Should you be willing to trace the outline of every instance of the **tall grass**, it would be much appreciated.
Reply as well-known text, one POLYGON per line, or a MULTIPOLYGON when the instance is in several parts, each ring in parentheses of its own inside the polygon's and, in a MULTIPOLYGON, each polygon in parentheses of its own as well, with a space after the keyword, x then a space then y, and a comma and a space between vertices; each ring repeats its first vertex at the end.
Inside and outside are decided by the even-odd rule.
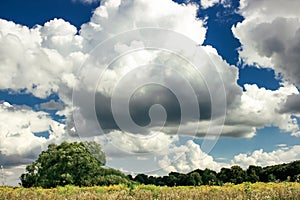
POLYGON ((300 183, 289 183, 282 183, 245 183, 237 185, 230 184, 226 184, 223 186, 200 186, 194 187, 190 186, 174 187, 161 187, 150 185, 135 185, 128 187, 125 185, 85 187, 79 187, 71 186, 59 187, 51 189, 34 188, 10 187, 0 187, 0 200, 11 200, 28 199, 33 200, 37 199, 58 200, 70 200, 83 199, 94 200, 98 199, 113 200, 129 200, 133 199, 140 200, 151 199, 172 200, 200 199, 207 200, 215 200, 220 199, 224 200, 229 199, 243 199, 260 200, 269 199, 276 200, 286 199, 293 200, 300 199, 300 183))

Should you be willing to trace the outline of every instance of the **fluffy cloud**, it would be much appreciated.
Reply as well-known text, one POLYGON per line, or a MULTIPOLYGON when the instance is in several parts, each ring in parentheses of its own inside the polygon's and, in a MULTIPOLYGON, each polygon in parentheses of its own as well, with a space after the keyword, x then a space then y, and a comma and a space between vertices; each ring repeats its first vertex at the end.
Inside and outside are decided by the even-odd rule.
POLYGON ((231 162, 234 165, 239 165, 243 167, 243 168, 247 168, 249 165, 264 166, 274 165, 279 164, 291 162, 291 161, 300 159, 300 148, 299 144, 291 147, 283 147, 279 149, 270 152, 266 152, 262 149, 256 150, 250 154, 239 154, 235 156, 231 162))
MULTIPOLYGON (((61 19, 53 19, 42 26, 38 25, 31 29, 5 20, 0 20, 0 71, 5 72, 0 81, 0 89, 9 89, 17 92, 21 90, 40 98, 45 98, 55 92, 66 107, 56 113, 67 117, 66 125, 54 121, 44 112, 34 111, 29 108, 17 108, 4 102, 1 115, 2 119, 11 118, 17 119, 8 123, 1 125, 1 142, 1 159, 6 167, 10 167, 11 171, 19 171, 13 167, 29 163, 51 142, 58 142, 69 139, 67 133, 76 135, 72 113, 72 87, 78 84, 77 72, 83 62, 89 56, 89 51, 107 38, 125 31, 142 27, 157 27, 174 30, 186 35, 201 45, 204 41, 206 30, 203 26, 204 22, 196 18, 197 6, 193 5, 183 6, 168 0, 160 1, 122 1, 109 0, 102 3, 100 7, 96 9, 90 22, 82 26, 79 32, 73 25, 61 19), (33 132, 51 131, 50 139, 36 137, 33 132), (13 144, 19 148, 11 148, 13 144), (140 17, 141 13, 144 17, 140 17)), ((139 137, 131 141, 115 129, 110 136, 112 142, 125 146, 124 140, 132 142, 128 151, 135 152, 158 150, 173 142, 172 137, 159 132, 154 139, 145 141, 139 137)), ((43 109, 55 109, 62 108, 55 102, 50 102, 39 105, 43 109)), ((98 136, 97 127, 90 127, 86 132, 98 136)), ((116 47, 115 51, 124 51, 125 44, 116 47)), ((115 70, 111 73, 121 76, 115 70)), ((89 123, 88 114, 85 122, 89 123)))
POLYGON ((279 148, 273 151, 265 152, 263 149, 255 150, 253 152, 246 154, 241 153, 234 156, 229 162, 230 164, 217 161, 211 156, 202 151, 200 145, 196 144, 193 140, 188 140, 185 144, 178 146, 174 146, 170 148, 168 155, 164 156, 158 163, 164 170, 168 172, 175 171, 183 172, 184 173, 189 172, 195 169, 203 169, 208 168, 213 170, 218 171, 223 167, 229 167, 233 165, 238 165, 246 169, 250 165, 263 166, 267 166, 285 163, 300 159, 299 152, 300 154, 300 146, 298 145, 288 147, 282 144, 278 145, 279 148))
POLYGON ((0 104, 0 156, 1 164, 4 168, 5 183, 11 185, 18 185, 20 174, 25 171, 25 166, 34 161, 43 149, 44 151, 50 143, 60 143, 65 140, 70 141, 76 140, 76 138, 71 138, 66 132, 65 125, 53 120, 47 113, 40 111, 33 111, 30 107, 24 106, 11 105, 7 101, 0 104), (40 132, 49 132, 49 138, 35 136, 35 134, 40 132))
POLYGON ((293 94, 289 96, 288 97, 284 103, 282 105, 280 111, 282 113, 291 113, 299 116, 300 112, 300 104, 299 106, 300 99, 300 95, 294 94, 293 94))
MULTIPOLYGON (((193 5, 180 5, 171 1, 165 0, 161 2, 135 1, 122 1, 110 0, 101 3, 101 6, 96 9, 90 22, 83 25, 78 35, 75 27, 61 19, 54 19, 42 26, 36 26, 33 30, 1 19, 1 32, 2 54, 3 60, 0 64, 3 71, 7 71, 7 78, 0 80, 0 86, 4 89, 9 88, 15 90, 26 88, 27 92, 30 92, 39 97, 45 97, 53 92, 57 93, 67 107, 57 113, 67 115, 68 126, 67 130, 74 130, 74 124, 71 117, 71 105, 72 87, 79 83, 76 76, 80 65, 88 57, 97 57, 97 52, 87 53, 88 49, 95 46, 106 38, 132 28, 147 27, 151 26, 165 28, 180 32, 201 44, 204 39, 206 30, 203 26, 203 21, 195 19, 197 7, 193 5), (153 12, 159 8, 167 11, 154 15, 153 12), (142 9, 146 17, 137 18, 142 9), (18 52, 10 50, 18 48, 18 52), (21 59, 18 55, 24 55, 21 59)), ((105 82, 97 89, 96 98, 97 124, 93 126, 91 120, 94 108, 82 107, 81 112, 85 126, 89 128, 83 130, 90 136, 99 134, 98 120, 100 119, 100 125, 109 131, 120 129, 115 121, 110 105, 113 86, 127 76, 127 82, 122 82, 119 96, 126 96, 133 80, 147 80, 150 76, 156 80, 163 79, 163 83, 168 83, 176 88, 182 88, 184 84, 181 79, 177 79, 169 68, 154 68, 150 70, 145 70, 129 75, 129 72, 141 65, 156 63, 174 68, 195 87, 201 113, 200 122, 201 129, 196 135, 201 136, 205 135, 207 128, 211 125, 216 129, 222 129, 225 136, 238 137, 252 137, 257 129, 267 125, 275 125, 286 131, 292 131, 295 136, 298 127, 288 114, 279 116, 278 111, 278 105, 285 101, 288 95, 297 94, 291 87, 287 87, 286 91, 282 88, 274 92, 249 86, 248 85, 245 92, 237 85, 238 71, 234 66, 230 66, 219 56, 214 48, 207 46, 203 48, 201 72, 203 79, 197 79, 197 74, 192 71, 187 70, 188 64, 177 57, 161 51, 149 51, 143 50, 130 53, 118 59, 104 75, 105 82), (225 99, 209 99, 213 94, 217 95, 220 91, 208 90, 212 88, 222 89, 215 80, 206 78, 214 76, 217 72, 223 81, 226 95, 226 104, 222 103, 225 99), (227 107, 227 119, 224 126, 218 114, 222 114, 222 105, 227 107), (211 105, 217 114, 211 123, 207 121, 212 115, 211 105), (209 56, 213 61, 214 69, 209 67, 209 56), (271 97, 273 103, 267 103, 271 97), (182 68, 183 64, 187 68, 182 68), (214 105, 212 101, 216 101, 214 105)), ((190 118, 182 119, 182 114, 177 101, 169 90, 157 87, 145 87, 136 91, 132 97, 131 117, 138 125, 147 125, 149 121, 148 112, 153 104, 162 104, 166 110, 168 128, 162 131, 172 133, 179 127, 175 124, 181 120, 183 125, 182 134, 191 134, 197 125, 192 123, 198 118, 190 118)), ((80 84, 84 85, 85 92, 78 99, 83 105, 87 104, 85 96, 92 97, 92 93, 88 89, 92 84, 91 79, 98 79, 97 59, 91 59, 91 68, 86 77, 80 84)), ((140 41, 136 38, 128 44, 117 43, 112 50, 108 49, 103 55, 117 55, 138 48, 143 48, 144 44, 141 36, 140 41)), ((189 96, 186 90, 181 90, 179 96, 189 96)), ((161 125, 161 117, 151 126, 161 125)), ((189 98, 185 98, 187 106, 192 104, 189 98)), ((190 61, 197 58, 189 57, 190 61)), ((121 105, 120 109, 125 106, 121 105)))
POLYGON ((20 183, 19 175, 25 172, 26 165, 19 165, 11 167, 7 168, 5 165, 3 171, 4 182, 7 186, 8 185, 18 186, 19 181, 20 183))
POLYGON ((31 93, 37 97, 44 98, 55 92, 59 93, 62 88, 61 85, 68 86, 72 86, 72 82, 71 78, 85 57, 84 57, 83 53, 78 51, 81 47, 79 38, 76 34, 77 31, 75 27, 61 19, 55 19, 48 22, 43 27, 37 26, 31 29, 24 26, 22 26, 0 19, 0 42, 1 46, 0 50, 1 54, 0 59, 0 71, 5 72, 0 81, 0 89, 11 89, 17 91, 22 89, 26 89, 26 92, 31 93))
POLYGON ((221 167, 224 167, 228 164, 215 162, 213 158, 213 157, 209 155, 202 151, 199 145, 197 144, 192 140, 188 140, 184 145, 174 147, 169 150, 169 154, 163 157, 163 159, 159 160, 159 164, 164 170, 169 172, 173 171, 177 171, 186 173, 191 171, 195 169, 203 169, 208 168, 214 170, 219 171, 221 167))
MULTIPOLYGON (((296 119, 290 113, 280 110, 283 104, 287 104, 287 101, 291 96, 299 94, 298 90, 293 84, 284 83, 279 89, 274 91, 263 88, 260 88, 256 85, 245 84, 245 90, 241 95, 237 95, 237 99, 233 107, 227 106, 226 117, 224 122, 218 118, 214 120, 201 120, 200 123, 196 123, 192 122, 182 125, 183 134, 190 135, 199 127, 196 136, 203 137, 208 134, 211 136, 218 136, 218 130, 222 130, 221 136, 234 137, 241 137, 250 138, 255 136, 256 130, 268 126, 275 126, 286 132, 291 132, 292 135, 300 137, 299 126, 296 119), (208 127, 210 127, 210 131, 208 131, 208 127)), ((171 133, 174 131, 172 127, 168 127, 165 132, 171 133)))
POLYGON ((76 27, 67 22, 62 19, 54 19, 50 21, 45 23, 44 26, 38 27, 42 39, 41 46, 44 47, 58 51, 61 55, 66 56, 74 52, 76 52, 81 51, 82 47, 82 39, 83 38, 78 35, 76 35, 77 31, 76 27))
POLYGON ((63 106, 62 102, 58 102, 54 100, 50 100, 49 102, 42 103, 38 106, 40 109, 51 110, 62 110, 64 106, 63 106))
POLYGON ((25 107, 15 106, 10 105, 8 102, 3 102, 5 103, 0 104, 0 136, 1 140, 0 147, 0 154, 1 160, 3 165, 8 166, 13 166, 17 164, 27 164, 35 159, 42 149, 45 149, 50 142, 59 142, 65 139, 64 134, 64 125, 57 122, 51 119, 46 113, 42 112, 35 112, 30 109, 25 107), (50 135, 49 139, 42 137, 37 137, 33 134, 39 132, 44 132, 48 131, 50 135))
MULTIPOLYGON (((265 127, 266 126, 274 126, 278 127, 282 130, 293 133, 291 134, 299 137, 299 126, 296 119, 292 118, 291 114, 284 114, 279 110, 282 104, 288 99, 290 95, 296 94, 298 95, 299 93, 296 87, 290 84, 284 83, 279 89, 274 91, 263 88, 259 88, 255 85, 245 85, 246 90, 241 97, 241 106, 236 108, 228 111, 228 114, 226 119, 225 126, 227 125, 248 126, 248 130, 265 127)), ((254 131, 252 134, 256 133, 254 131)))
POLYGON ((108 0, 101 3, 100 7, 95 10, 90 22, 83 25, 80 31, 81 35, 87 40, 87 46, 91 45, 92 48, 103 40, 123 32, 143 27, 154 27, 172 30, 183 34, 200 44, 204 42, 206 32, 206 28, 203 27, 204 22, 196 18, 197 10, 197 6, 194 4, 180 5, 170 0, 155 0, 150 2, 146 0, 108 0))
POLYGON ((200 0, 200 3, 203 8, 206 9, 213 6, 221 1, 219 0, 200 0))
MULTIPOLYGON (((172 136, 165 134, 161 132, 152 132, 147 135, 139 134, 140 135, 123 132, 118 131, 114 131, 104 137, 106 141, 103 145, 103 148, 107 150, 105 152, 109 155, 113 152, 117 151, 121 151, 129 153, 133 153, 137 155, 139 154, 154 153, 158 155, 161 154, 165 154, 169 147, 173 145, 174 143, 178 141, 178 136, 172 136)), ((104 140, 102 138, 98 141, 103 143, 104 140)))
MULTIPOLYGON (((234 35, 240 40, 242 47, 239 52, 241 58, 246 64, 255 65, 260 67, 273 68, 277 74, 282 75, 284 79, 297 85, 299 89, 300 83, 300 60, 299 56, 300 52, 300 18, 299 13, 300 5, 298 0, 292 0, 285 4, 279 0, 273 1, 271 2, 267 0, 253 0, 255 1, 244 0, 240 1, 240 14, 244 16, 245 20, 237 24, 237 26, 232 28, 234 35)), ((295 114, 299 113, 299 107, 296 99, 299 99, 299 95, 291 95, 282 106, 280 109, 282 113, 286 112, 295 114)))
POLYGON ((247 64, 273 68, 278 73, 282 73, 285 79, 287 79, 293 82, 299 86, 300 84, 300 68, 299 64, 300 42, 300 18, 299 13, 300 5, 298 0, 292 0, 287 4, 283 5, 283 1, 277 0, 271 2, 267 0, 253 0, 255 1, 242 0, 240 8, 240 14, 244 16, 245 20, 237 24, 237 26, 232 28, 234 35, 239 39, 242 44, 242 48, 239 52, 240 56, 247 64))
MULTIPOLYGON (((164 114, 166 114, 166 126, 168 130, 161 130, 174 134, 178 128, 179 123, 189 126, 191 122, 202 120, 216 120, 222 127, 222 122, 218 119, 225 114, 225 107, 232 108, 236 106, 239 102, 242 91, 236 82, 237 76, 237 69, 223 61, 220 56, 216 55, 215 50, 211 47, 205 47, 201 55, 202 61, 198 71, 193 68, 190 64, 177 55, 173 55, 159 50, 148 51, 142 50, 134 52, 124 56, 118 60, 108 69, 103 74, 101 82, 96 78, 98 85, 95 101, 96 107, 96 113, 102 129, 116 129, 120 128, 115 120, 116 114, 122 117, 123 122, 127 119, 132 118, 137 125, 146 127, 139 127, 131 125, 121 129, 133 132, 133 126, 137 133, 148 132, 147 128, 156 128, 164 122, 164 114), (160 104, 164 107, 165 113, 158 107, 151 107, 156 104, 160 104), (117 113, 113 113, 111 106, 116 106, 117 113), (130 117, 125 113, 129 107, 130 117), (144 86, 147 82, 157 83, 144 86), (207 79, 212 76, 216 76, 216 79, 207 79), (200 115, 197 113, 195 109, 200 109, 200 115), (217 81, 219 75, 223 81, 217 81), (211 57, 214 61, 214 63, 209 62, 211 57), (195 103, 193 96, 197 97, 195 103), (219 91, 214 89, 219 87, 219 91), (111 101, 116 104, 111 105, 111 101), (222 99, 222 91, 224 95, 222 99)), ((91 76, 83 76, 89 79, 80 83, 88 82, 87 86, 82 89, 76 96, 81 109, 80 113, 82 116, 79 121, 85 121, 87 127, 96 127, 96 125, 92 125, 85 119, 91 119, 91 115, 93 111, 93 107, 88 108, 87 103, 92 96, 85 94, 89 84, 90 86, 91 76)), ((188 133, 186 128, 181 134, 193 135, 196 129, 193 126, 188 133)), ((209 126, 209 123, 203 123, 203 130, 209 126)), ((93 121, 98 124, 97 120, 93 121)))

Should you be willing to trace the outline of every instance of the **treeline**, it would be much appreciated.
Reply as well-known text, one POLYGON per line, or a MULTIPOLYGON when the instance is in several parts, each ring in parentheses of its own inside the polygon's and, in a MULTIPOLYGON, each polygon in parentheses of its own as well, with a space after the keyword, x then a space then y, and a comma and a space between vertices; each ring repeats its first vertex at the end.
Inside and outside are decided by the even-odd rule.
POLYGON ((244 182, 274 182, 287 181, 300 182, 300 161, 295 161, 290 163, 265 167, 254 166, 250 166, 245 170, 238 166, 233 166, 230 168, 222 168, 219 173, 209 169, 202 170, 198 169, 186 174, 175 172, 168 173, 168 176, 159 177, 149 176, 145 174, 139 174, 133 178, 131 175, 126 175, 119 171, 114 169, 104 167, 106 162, 106 157, 99 144, 92 142, 76 142, 70 143, 64 142, 60 145, 50 144, 47 150, 42 152, 36 161, 26 167, 26 171, 20 178, 22 187, 39 187, 50 188, 58 186, 70 185, 83 186, 106 185, 125 184, 129 185, 137 183, 144 184, 151 184, 159 186, 186 186, 209 185, 221 185, 228 182, 236 184, 244 182))
POLYGON ((295 182, 300 182, 300 161, 295 161, 290 163, 263 167, 250 165, 247 170, 243 170, 240 166, 233 166, 230 168, 222 168, 219 173, 209 169, 202 170, 200 169, 195 170, 186 174, 176 172, 172 172, 168 174, 168 176, 159 177, 149 176, 145 174, 138 174, 137 176, 133 177, 129 175, 129 178, 134 181, 143 184, 151 184, 159 186, 186 186, 209 185, 222 185, 225 183, 232 183, 237 184, 245 182, 280 182, 284 181, 295 182))

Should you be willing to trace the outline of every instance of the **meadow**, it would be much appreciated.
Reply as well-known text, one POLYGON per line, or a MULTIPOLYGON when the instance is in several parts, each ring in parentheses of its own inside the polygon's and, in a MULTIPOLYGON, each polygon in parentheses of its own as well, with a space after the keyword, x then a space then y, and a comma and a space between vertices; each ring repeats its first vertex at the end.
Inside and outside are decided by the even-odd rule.
POLYGON ((143 200, 147 199, 152 200, 158 199, 165 200, 175 200, 200 199, 210 200, 219 199, 225 200, 234 199, 253 199, 262 200, 266 199, 275 200, 288 199, 290 200, 295 199, 300 199, 300 183, 291 182, 271 183, 257 183, 245 183, 236 185, 228 183, 221 186, 196 186, 162 187, 151 185, 132 185, 128 187, 127 185, 100 186, 90 187, 65 186, 50 189, 34 188, 10 187, 0 187, 0 200, 19 200, 24 199, 28 200, 43 199, 51 200, 52 199, 59 200, 88 199, 94 200, 98 199, 109 200, 143 200))

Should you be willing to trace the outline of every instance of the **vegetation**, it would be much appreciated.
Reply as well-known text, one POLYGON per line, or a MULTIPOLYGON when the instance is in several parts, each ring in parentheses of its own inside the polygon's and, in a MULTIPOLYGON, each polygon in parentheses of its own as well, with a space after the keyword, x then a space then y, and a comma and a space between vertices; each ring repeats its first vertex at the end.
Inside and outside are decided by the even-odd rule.
POLYGON ((83 199, 94 200, 98 199, 123 200, 130 200, 128 199, 141 200, 147 199, 151 200, 158 199, 164 200, 169 199, 175 200, 190 199, 208 200, 225 199, 257 199, 261 200, 268 199, 278 199, 282 200, 286 199, 293 200, 300 199, 300 183, 283 182, 281 183, 250 183, 246 182, 246 183, 236 185, 232 184, 224 184, 224 186, 197 186, 161 187, 150 185, 131 185, 131 187, 124 185, 105 186, 83 187, 71 186, 59 187, 50 189, 13 187, 0 187, 0 199, 7 200, 32 199, 62 200, 69 199, 83 199))
POLYGON ((10 200, 27 199, 119 199, 117 200, 127 199, 213 199, 300 199, 300 161, 266 167, 250 166, 245 170, 238 166, 233 166, 230 168, 222 168, 218 173, 209 169, 198 169, 186 174, 175 172, 168 173, 168 176, 159 177, 149 176, 145 174, 139 174, 134 177, 125 175, 119 171, 114 169, 105 168, 105 155, 102 150, 100 145, 94 142, 78 142, 70 143, 64 142, 60 145, 50 144, 47 150, 41 153, 36 161, 26 167, 26 173, 22 174, 20 178, 23 187, 0 187, 0 199, 10 200))
POLYGON ((22 174, 20 178, 22 187, 36 187, 51 188, 59 186, 71 185, 78 186, 95 186, 124 184, 131 185, 135 183, 147 185, 147 184, 159 186, 178 186, 223 185, 227 183, 238 184, 245 182, 249 182, 253 183, 258 182, 300 182, 300 161, 295 161, 290 163, 265 167, 255 166, 250 166, 245 170, 238 166, 233 166, 230 168, 222 168, 218 173, 209 169, 198 169, 186 174, 175 172, 168 173, 168 176, 159 177, 149 176, 145 174, 139 174, 134 177, 125 175, 121 172, 117 170, 103 167, 105 164, 105 155, 100 145, 94 142, 76 142, 70 143, 64 142, 60 145, 50 144, 48 150, 41 153, 36 161, 26 167, 26 173, 22 174))
POLYGON ((48 146, 48 150, 41 153, 36 161, 26 167, 26 173, 20 176, 22 187, 41 187, 48 188, 67 185, 85 186, 102 185, 108 185, 124 183, 128 183, 130 182, 126 175, 117 170, 104 168, 105 162, 105 155, 100 145, 94 142, 82 142, 78 143, 76 142, 70 143, 64 142, 59 145, 51 144, 48 146))
POLYGON ((290 163, 271 166, 266 167, 254 166, 253 165, 249 166, 247 170, 243 170, 240 166, 233 166, 230 168, 222 168, 219 173, 209 169, 202 170, 198 169, 186 174, 174 172, 170 172, 168 176, 158 177, 148 176, 144 174, 139 174, 133 178, 130 176, 128 177, 132 180, 142 184, 151 184, 159 186, 186 186, 209 185, 223 185, 224 183, 228 183, 239 184, 245 182, 249 182, 253 183, 258 182, 281 182, 285 181, 290 182, 300 182, 300 161, 295 161, 290 163))

